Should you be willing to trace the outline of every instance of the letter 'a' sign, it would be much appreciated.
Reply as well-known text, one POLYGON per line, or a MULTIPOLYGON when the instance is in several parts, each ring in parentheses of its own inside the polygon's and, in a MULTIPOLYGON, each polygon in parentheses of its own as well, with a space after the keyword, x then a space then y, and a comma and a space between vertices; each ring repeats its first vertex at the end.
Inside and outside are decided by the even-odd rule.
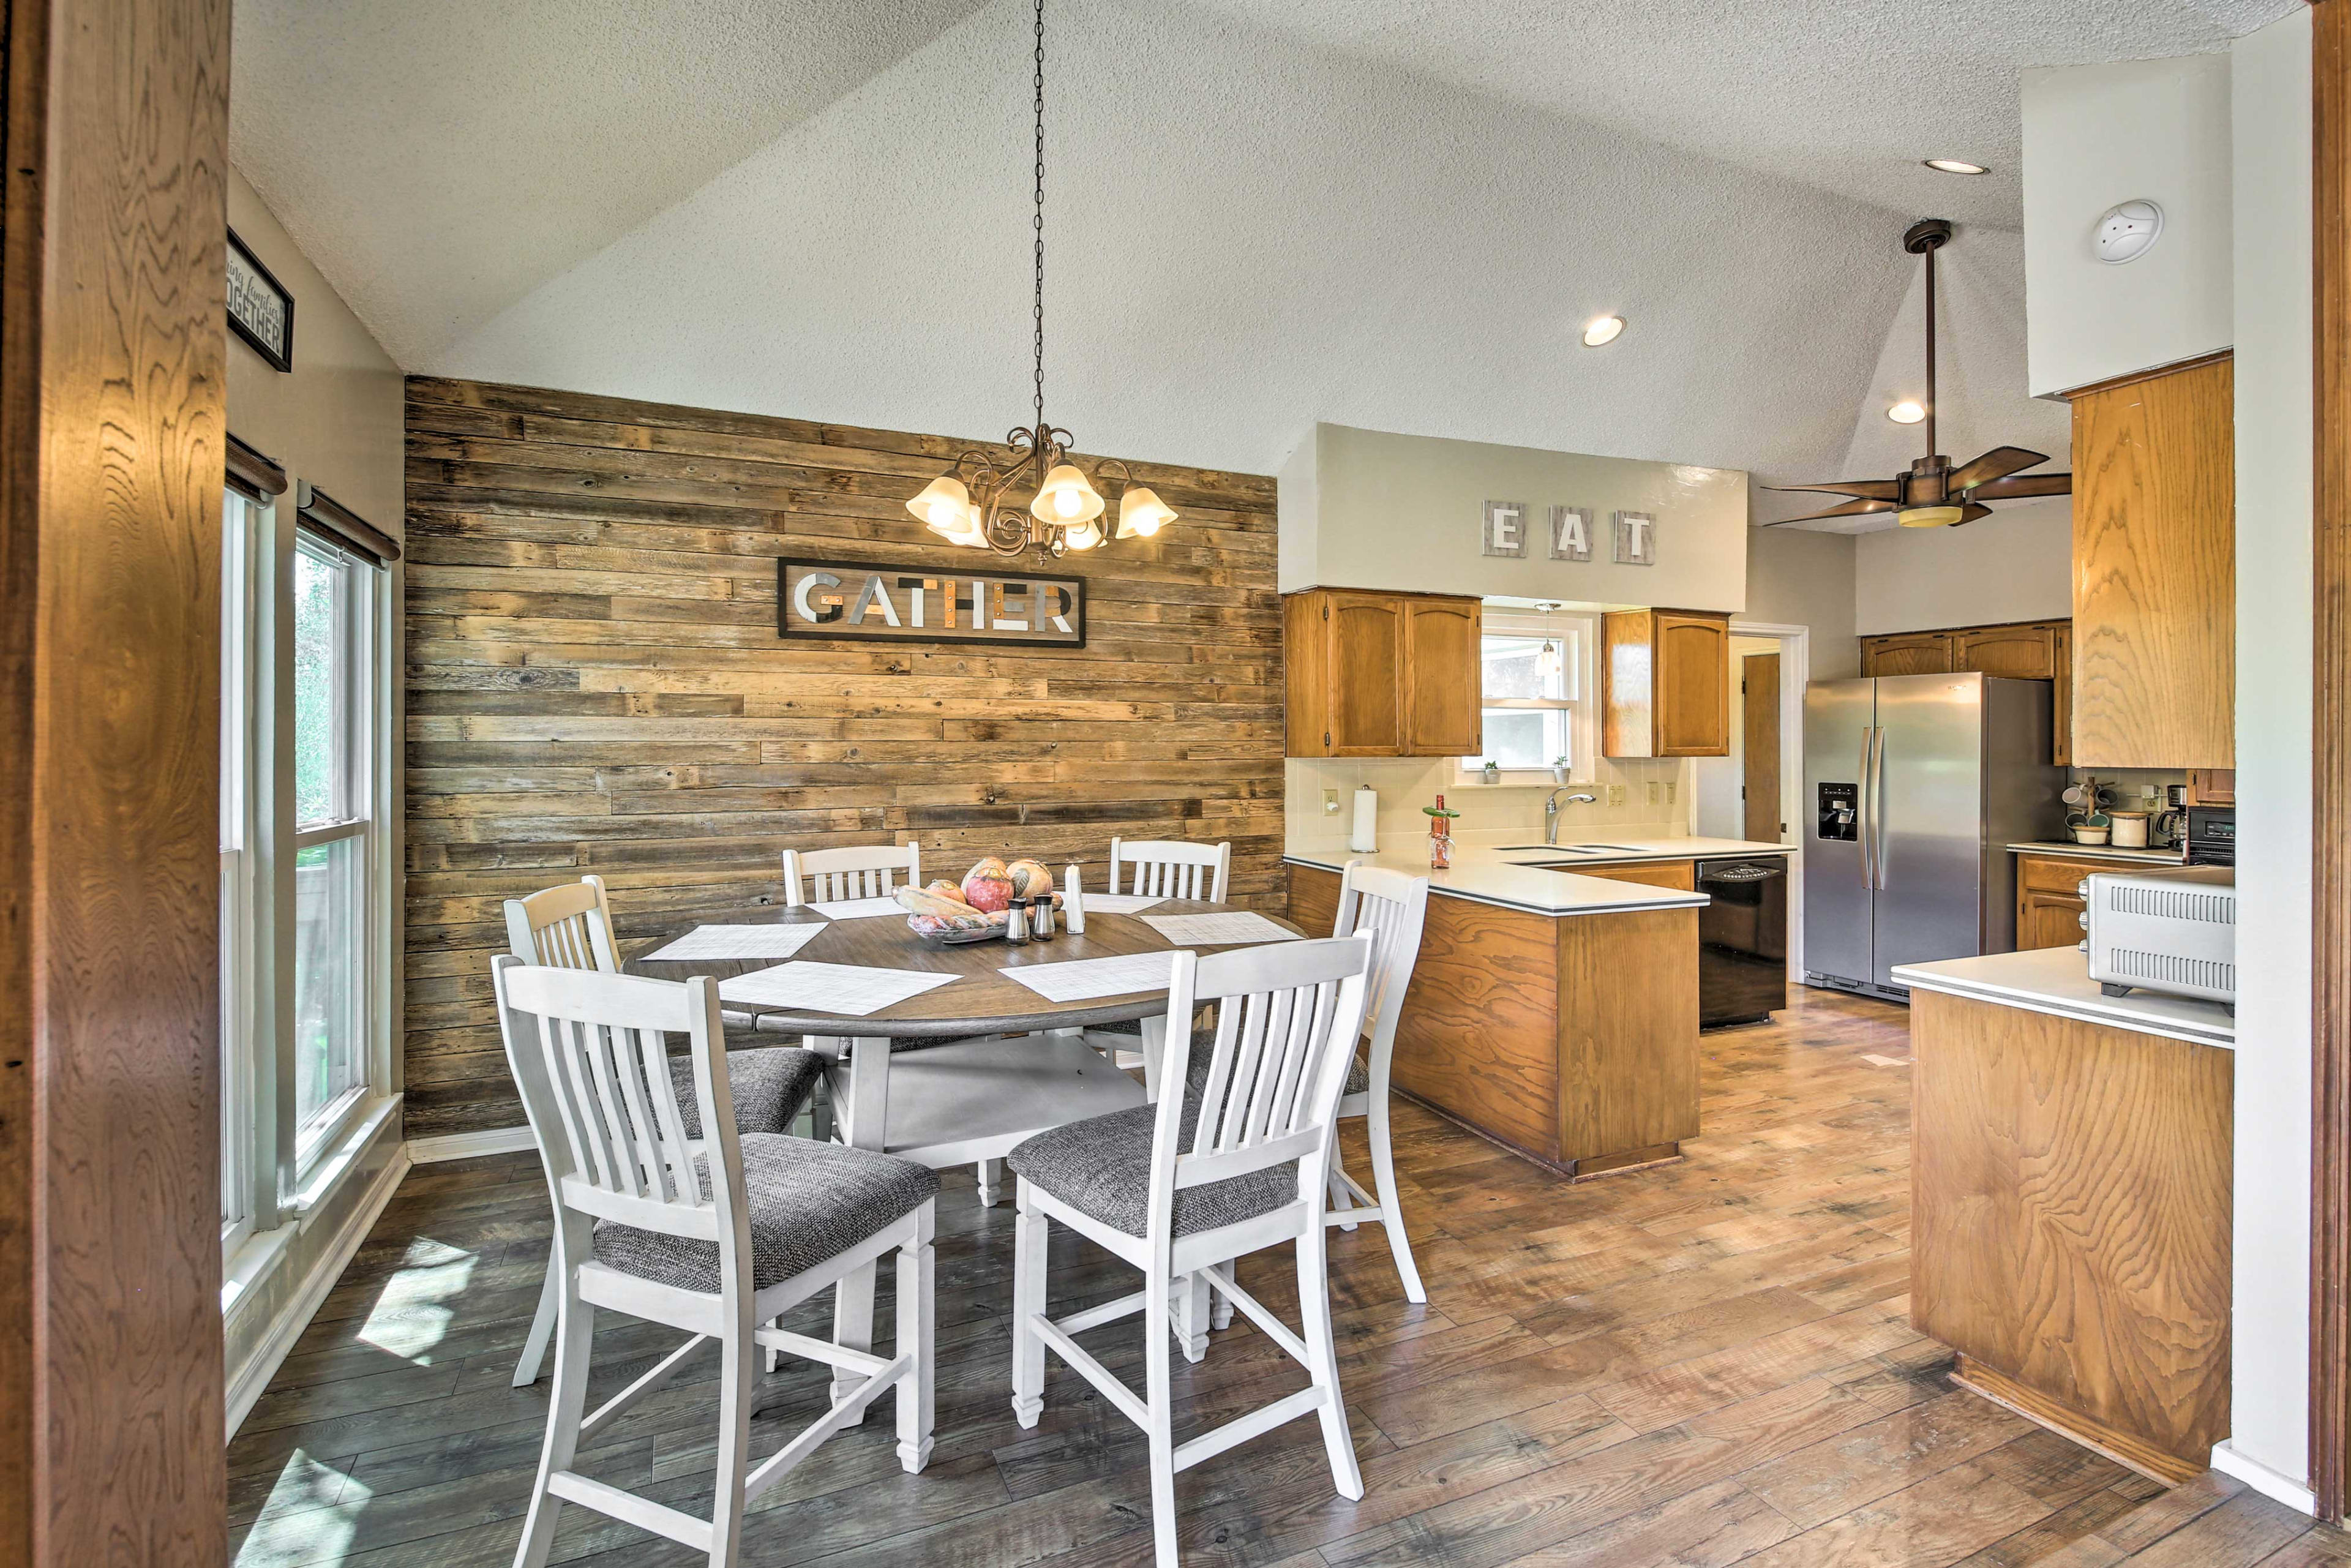
POLYGON ((1085 645, 1085 583, 1081 579, 1019 574, 948 573, 934 569, 786 559, 778 560, 778 633, 784 640, 869 640, 913 643, 997 643, 1078 647, 1085 645))

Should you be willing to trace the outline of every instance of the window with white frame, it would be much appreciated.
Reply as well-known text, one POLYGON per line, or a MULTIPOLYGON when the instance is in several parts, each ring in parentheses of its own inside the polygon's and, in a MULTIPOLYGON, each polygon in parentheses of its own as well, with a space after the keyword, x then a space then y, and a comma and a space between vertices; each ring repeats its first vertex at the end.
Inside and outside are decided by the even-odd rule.
POLYGON ((251 503, 235 490, 225 494, 223 533, 220 815, 221 1190, 224 1255, 231 1254, 255 1227, 253 1182, 256 1166, 256 758, 254 567, 255 523, 251 503))
POLYGON ((1583 698, 1592 644, 1592 621, 1586 616, 1517 617, 1489 612, 1485 618, 1481 650, 1483 753, 1461 759, 1463 768, 1474 770, 1491 761, 1506 771, 1573 768, 1583 761, 1583 698))
POLYGON ((368 1086, 369 1024, 375 1006, 371 962, 376 839, 375 565, 306 527, 298 532, 292 566, 294 873, 295 923, 293 1082, 298 1164, 306 1163, 368 1086))

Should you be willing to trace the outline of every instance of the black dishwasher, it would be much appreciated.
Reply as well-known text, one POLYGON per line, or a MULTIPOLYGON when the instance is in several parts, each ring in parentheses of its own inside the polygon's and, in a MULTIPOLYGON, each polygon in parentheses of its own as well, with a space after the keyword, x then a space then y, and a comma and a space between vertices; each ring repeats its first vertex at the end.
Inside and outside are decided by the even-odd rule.
POLYGON ((1696 862, 1696 887, 1711 900, 1698 914, 1700 1028, 1762 1019, 1786 1005, 1789 877, 1785 855, 1701 859, 1696 862))

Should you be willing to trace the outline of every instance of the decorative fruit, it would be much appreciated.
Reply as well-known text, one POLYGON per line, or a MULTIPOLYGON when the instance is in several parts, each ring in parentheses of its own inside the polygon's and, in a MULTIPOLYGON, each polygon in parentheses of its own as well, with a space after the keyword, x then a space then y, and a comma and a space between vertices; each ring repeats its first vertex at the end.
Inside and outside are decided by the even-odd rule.
POLYGON ((1015 894, 1014 883, 1001 860, 990 857, 977 863, 963 878, 961 888, 965 899, 972 907, 983 911, 1005 910, 1015 894))
POLYGON ((959 903, 967 903, 959 885, 945 879, 934 879, 922 890, 935 896, 947 899, 959 903))
POLYGON ((1023 858, 1012 862, 1007 869, 1016 896, 1027 898, 1041 897, 1051 894, 1054 886, 1051 875, 1048 868, 1034 859, 1023 858))

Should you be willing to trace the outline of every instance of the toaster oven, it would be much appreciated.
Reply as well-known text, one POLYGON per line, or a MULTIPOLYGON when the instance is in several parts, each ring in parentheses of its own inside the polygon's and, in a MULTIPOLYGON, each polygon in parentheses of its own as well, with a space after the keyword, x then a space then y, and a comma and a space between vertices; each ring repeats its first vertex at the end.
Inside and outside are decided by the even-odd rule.
POLYGON ((2108 997, 2142 989, 2219 1001, 2234 1007, 2234 938, 2236 906, 2232 866, 2097 873, 2086 878, 2088 975, 2108 997))

